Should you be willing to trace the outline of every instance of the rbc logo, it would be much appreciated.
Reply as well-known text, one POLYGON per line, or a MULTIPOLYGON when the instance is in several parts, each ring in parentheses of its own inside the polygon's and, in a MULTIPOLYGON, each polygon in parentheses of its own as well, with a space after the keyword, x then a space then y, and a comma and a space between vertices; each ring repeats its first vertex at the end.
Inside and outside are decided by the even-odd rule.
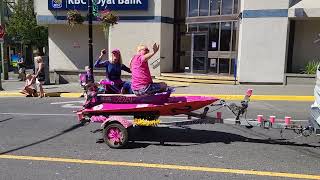
POLYGON ((56 9, 61 8, 62 8, 62 0, 52 0, 52 7, 54 8, 58 8, 56 9))

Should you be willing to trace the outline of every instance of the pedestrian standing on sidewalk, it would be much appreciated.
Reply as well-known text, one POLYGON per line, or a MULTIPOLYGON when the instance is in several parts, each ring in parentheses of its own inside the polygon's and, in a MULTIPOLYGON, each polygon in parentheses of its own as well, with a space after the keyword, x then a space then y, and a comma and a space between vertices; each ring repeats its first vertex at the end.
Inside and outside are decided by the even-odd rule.
POLYGON ((41 55, 43 54, 39 52, 37 52, 36 55, 36 57, 34 57, 36 64, 37 62, 37 67, 35 71, 36 84, 39 86, 40 96, 39 96, 40 98, 44 97, 44 91, 42 85, 44 84, 45 80, 45 73, 44 71, 45 65, 41 55))

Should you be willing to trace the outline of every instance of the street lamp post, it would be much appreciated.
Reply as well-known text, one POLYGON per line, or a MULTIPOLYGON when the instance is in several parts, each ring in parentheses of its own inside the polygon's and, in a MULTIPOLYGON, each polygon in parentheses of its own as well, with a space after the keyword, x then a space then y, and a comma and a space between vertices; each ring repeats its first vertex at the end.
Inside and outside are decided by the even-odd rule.
POLYGON ((89 26, 88 24, 89 32, 89 44, 88 42, 89 48, 89 62, 90 72, 93 77, 94 77, 93 74, 93 48, 92 41, 93 43, 92 36, 92 29, 93 13, 93 9, 92 0, 88 0, 88 11, 89 9, 88 18, 88 22, 89 26))

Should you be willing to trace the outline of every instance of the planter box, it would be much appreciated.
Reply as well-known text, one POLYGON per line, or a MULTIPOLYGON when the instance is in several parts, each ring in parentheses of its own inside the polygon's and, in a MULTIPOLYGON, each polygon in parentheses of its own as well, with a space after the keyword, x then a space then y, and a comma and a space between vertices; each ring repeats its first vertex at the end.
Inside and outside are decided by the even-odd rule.
POLYGON ((285 79, 284 84, 287 85, 295 84, 296 86, 296 84, 305 85, 314 85, 316 82, 316 75, 302 74, 298 74, 289 73, 285 74, 285 79))

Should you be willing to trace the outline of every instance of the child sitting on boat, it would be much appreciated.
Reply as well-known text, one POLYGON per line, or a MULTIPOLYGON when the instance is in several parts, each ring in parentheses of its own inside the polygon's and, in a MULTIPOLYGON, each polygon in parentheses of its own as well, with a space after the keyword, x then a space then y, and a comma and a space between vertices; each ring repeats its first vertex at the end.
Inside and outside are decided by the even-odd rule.
POLYGON ((152 58, 158 51, 160 46, 155 43, 154 43, 152 52, 150 52, 147 46, 143 45, 139 45, 137 48, 137 53, 132 59, 130 65, 132 73, 132 79, 131 86, 133 93, 137 95, 137 96, 150 95, 154 95, 154 94, 162 92, 167 91, 168 87, 166 83, 163 82, 159 83, 153 83, 151 75, 148 64, 148 60, 152 58))

